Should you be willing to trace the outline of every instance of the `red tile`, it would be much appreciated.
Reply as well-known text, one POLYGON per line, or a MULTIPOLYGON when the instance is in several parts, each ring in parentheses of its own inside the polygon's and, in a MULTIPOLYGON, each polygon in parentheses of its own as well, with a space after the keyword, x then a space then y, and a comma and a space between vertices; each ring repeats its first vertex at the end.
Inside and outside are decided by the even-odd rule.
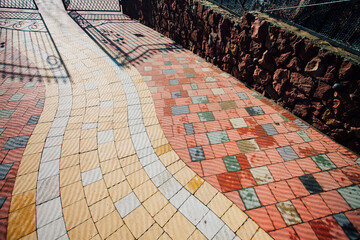
POLYGON ((325 202, 332 212, 334 214, 342 212, 351 210, 351 208, 338 192, 334 190, 329 192, 320 193, 321 197, 323 198, 325 202))
POLYGON ((211 184, 214 187, 219 191, 222 192, 222 190, 218 180, 217 176, 207 176, 209 177, 204 177, 204 180, 211 184))
POLYGON ((341 187, 349 186, 353 184, 343 172, 339 169, 334 169, 329 171, 330 175, 338 182, 341 187))
POLYGON ((301 223, 303 224, 298 224, 293 226, 297 234, 301 240, 310 240, 317 239, 317 237, 315 233, 311 227, 309 223, 301 223))
POLYGON ((228 117, 226 112, 224 111, 213 111, 213 114, 215 118, 215 120, 220 120, 229 119, 229 117, 228 117))
POLYGON ((245 155, 247 159, 251 166, 252 167, 258 167, 266 165, 271 164, 270 159, 269 159, 264 151, 257 151, 259 152, 246 153, 245 155))
POLYGON ((187 162, 191 162, 191 160, 188 148, 184 148, 182 149, 175 150, 177 151, 175 152, 179 155, 180 159, 187 163, 187 162))
POLYGON ((188 120, 186 115, 180 115, 178 116, 172 116, 173 124, 176 125, 182 125, 189 122, 188 121, 188 120))
POLYGON ((259 116, 254 116, 254 118, 258 124, 259 125, 267 124, 271 124, 273 123, 273 119, 268 115, 257 115, 259 116))
POLYGON ((342 169, 343 173, 354 183, 356 184, 360 184, 360 166, 358 165, 352 165, 354 166, 350 166, 343 168, 342 169))
POLYGON ((238 128, 237 130, 242 138, 243 139, 255 138, 258 137, 258 134, 255 128, 256 127, 246 127, 242 128, 238 128))
POLYGON ((239 163, 242 169, 246 169, 251 168, 251 166, 246 157, 244 154, 237 154, 236 156, 239 163))
POLYGON ((279 146, 275 140, 272 136, 268 136, 266 137, 262 137, 256 138, 256 141, 259 146, 261 150, 269 149, 279 147, 279 146))
POLYGON ((335 219, 331 216, 329 217, 328 217, 316 220, 310 222, 310 224, 312 228, 315 232, 318 237, 319 240, 323 240, 342 239, 348 239, 347 235, 346 235, 342 229, 338 224, 335 219), (330 227, 331 231, 328 231, 330 227))
POLYGON ((258 125, 258 124, 255 119, 254 117, 244 117, 244 120, 249 127, 253 127, 258 125))
POLYGON ((189 123, 195 123, 200 122, 200 118, 199 120, 198 114, 194 113, 190 113, 192 114, 187 114, 188 119, 189 123))
POLYGON ((279 146, 283 147, 284 146, 288 146, 290 145, 288 141, 284 135, 282 134, 277 134, 279 135, 275 135, 273 136, 276 141, 277 142, 279 146))
POLYGON ((289 133, 285 133, 284 135, 288 141, 291 145, 293 144, 297 144, 304 143, 304 141, 296 132, 293 132, 289 133))
POLYGON ((251 218, 265 231, 271 231, 275 229, 273 224, 264 206, 260 208, 254 209, 246 211, 245 213, 251 218))
POLYGON ((223 157, 228 156, 228 154, 226 150, 225 145, 222 143, 218 144, 211 145, 211 147, 214 153, 215 157, 223 157))
POLYGON ((193 147, 197 146, 196 143, 195 136, 193 135, 185 135, 185 138, 187 143, 187 147, 193 147))
POLYGON ((328 150, 322 145, 320 141, 313 141, 308 143, 316 150, 318 154, 323 154, 328 153, 328 150))
POLYGON ((296 177, 304 175, 304 173, 301 169, 297 162, 295 161, 288 161, 284 163, 285 165, 285 166, 293 177, 296 177))
POLYGON ((334 153, 330 153, 326 154, 331 160, 338 168, 343 167, 348 165, 344 159, 338 154, 340 153, 335 152, 334 153))
POLYGON ((313 220, 313 218, 309 211, 305 206, 303 202, 299 199, 295 199, 291 201, 299 214, 303 222, 307 222, 313 220))
POLYGON ((275 205, 270 205, 266 207, 266 209, 270 217, 275 228, 276 229, 282 228, 287 226, 286 225, 277 208, 275 205))
POLYGON ((300 159, 296 160, 296 161, 304 172, 306 174, 314 173, 316 172, 320 172, 321 170, 312 159, 308 158, 303 158, 305 159, 300 159))
POLYGON ((206 145, 202 146, 203 148, 203 149, 205 156, 206 159, 211 159, 215 158, 215 156, 212 149, 210 145, 206 145))
POLYGON ((227 133, 230 141, 237 141, 242 139, 240 135, 236 129, 230 129, 232 130, 227 130, 227 133))
POLYGON ((287 180, 287 181, 292 191, 295 195, 297 197, 301 197, 306 196, 310 194, 302 183, 299 179, 300 178, 294 178, 287 180))
POLYGON ((345 213, 346 216, 353 225, 357 230, 359 233, 360 231, 360 209, 356 209, 358 210, 350 211, 345 213))
POLYGON ((278 181, 288 179, 292 177, 292 176, 285 166, 284 163, 276 163, 278 164, 273 164, 268 166, 268 168, 271 174, 275 180, 276 181, 278 181))
POLYGON ((234 130, 232 125, 231 124, 229 120, 221 120, 219 121, 222 128, 222 129, 227 130, 234 130))
POLYGON ((238 176, 237 175, 235 172, 231 172, 233 173, 229 173, 217 175, 217 177, 223 192, 227 192, 241 189, 241 187, 238 176))
POLYGON ((234 191, 230 192, 224 193, 232 202, 242 210, 245 211, 245 207, 240 196, 238 191, 234 191))
POLYGON ((292 147, 294 150, 298 155, 301 158, 313 156, 317 154, 317 151, 311 147, 312 146, 308 143, 304 143, 300 144, 292 145, 292 147))
POLYGON ((283 158, 280 155, 276 149, 269 149, 264 151, 266 152, 266 153, 272 164, 273 163, 279 163, 284 162, 283 158))
POLYGON ((269 183, 268 185, 273 194, 278 202, 286 201, 292 199, 296 198, 295 197, 286 181, 283 181, 279 182, 269 183))
POLYGON ((259 186, 255 186, 254 188, 261 203, 264 206, 272 204, 277 203, 277 202, 269 188, 268 185, 263 185, 259 186))
POLYGON ((275 239, 284 240, 297 240, 300 238, 297 235, 295 231, 292 227, 288 227, 286 228, 285 228, 268 233, 275 239))
MULTIPOLYGON (((7 228, 8 224, 8 218, 3 218, 5 219, 0 219, 0 239, 6 239, 7 228)), ((1 208, 0 210, 1 212, 1 208)))
POLYGON ((282 124, 284 123, 280 123, 277 125, 276 123, 274 126, 278 133, 281 134, 289 132, 287 128, 282 124))
POLYGON ((185 128, 184 129, 184 124, 179 124, 177 125, 173 125, 173 130, 174 136, 181 135, 186 135, 185 128))
POLYGON ((290 120, 293 121, 297 118, 295 117, 291 114, 288 112, 284 112, 286 111, 282 112, 281 113, 281 114, 290 120))
POLYGON ((235 142, 226 142, 228 143, 224 143, 224 145, 226 149, 228 155, 236 155, 241 153, 235 142))
POLYGON ((202 168, 204 173, 204 176, 218 175, 219 174, 227 173, 227 170, 223 161, 221 158, 216 158, 214 159, 201 161, 202 168))
POLYGON ((195 133, 199 134, 200 133, 205 133, 207 132, 205 126, 205 124, 201 122, 197 122, 199 123, 193 123, 193 126, 195 133))
POLYGON ((315 194, 317 195, 312 195, 302 198, 302 200, 305 205, 311 214, 315 219, 330 215, 331 213, 330 209, 328 208, 323 200, 320 196, 321 195, 315 194))
POLYGON ((319 172, 321 173, 317 173, 313 174, 313 175, 324 191, 327 191, 339 188, 340 186, 332 176, 327 172, 319 172))
POLYGON ((200 133, 202 134, 195 134, 195 139, 198 146, 204 145, 208 145, 210 144, 207 136, 205 133, 200 133))
POLYGON ((205 176, 204 175, 203 170, 201 164, 201 162, 199 161, 195 162, 188 162, 187 165, 197 174, 201 177, 205 176))

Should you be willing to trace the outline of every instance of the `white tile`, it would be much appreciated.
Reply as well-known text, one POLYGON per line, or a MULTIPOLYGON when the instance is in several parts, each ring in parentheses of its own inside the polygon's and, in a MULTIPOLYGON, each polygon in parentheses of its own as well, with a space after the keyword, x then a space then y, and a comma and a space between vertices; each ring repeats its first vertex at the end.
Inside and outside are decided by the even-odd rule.
POLYGON ((59 174, 60 160, 58 159, 59 160, 55 160, 47 162, 41 163, 39 169, 38 180, 41 180, 52 176, 57 175, 59 174))
POLYGON ((68 122, 69 117, 62 117, 58 118, 55 118, 53 122, 51 127, 57 128, 66 127, 68 122))
POLYGON ((68 234, 67 233, 57 239, 58 240, 69 240, 68 234))
POLYGON ((36 203, 38 205, 45 202, 60 196, 59 177, 59 175, 56 175, 39 181, 37 182, 36 203))
POLYGON ((82 181, 83 186, 86 186, 97 181, 101 180, 103 177, 100 167, 94 169, 81 173, 82 181))
POLYGON ((164 183, 169 180, 172 176, 166 169, 164 172, 163 170, 163 172, 159 174, 155 177, 151 179, 157 188, 158 187, 159 187, 164 183))
POLYGON ((98 124, 97 126, 97 122, 93 122, 95 123, 84 123, 82 126, 82 130, 85 130, 97 128, 98 124))
POLYGON ((51 128, 48 134, 48 137, 63 136, 65 131, 66 127, 62 127, 60 128, 51 128))
POLYGON ((135 192, 132 192, 129 194, 115 203, 115 206, 121 217, 123 218, 125 217, 139 206, 141 205, 140 201, 138 199, 134 193, 135 192))
POLYGON ((42 164, 44 162, 52 161, 58 159, 60 159, 61 155, 61 146, 56 146, 52 147, 44 148, 43 153, 42 151, 42 156, 41 160, 42 164))
POLYGON ((144 124, 142 118, 138 118, 136 119, 128 119, 128 124, 129 126, 141 124, 144 124))
POLYGON ((131 106, 128 106, 128 119, 140 119, 142 118, 142 114, 141 107, 140 105, 135 105, 131 106))
POLYGON ((179 209, 179 210, 192 224, 197 225, 200 221, 205 215, 209 210, 210 209, 192 195, 191 195, 179 209))
POLYGON ((61 104, 59 102, 58 109, 59 110, 67 110, 72 108, 72 102, 69 102, 61 104))
POLYGON ((214 95, 220 95, 225 94, 224 90, 221 88, 213 88, 211 89, 214 95))
POLYGON ((145 148, 150 147, 152 146, 150 142, 147 134, 145 133, 138 133, 140 134, 135 134, 131 136, 135 149, 138 150, 145 148))
MULTIPOLYGON (((144 157, 141 157, 139 160, 143 167, 147 166, 147 165, 156 161, 159 161, 158 157, 153 151, 153 149, 150 150, 152 150, 152 154, 148 155, 144 157)), ((139 158, 139 153, 138 156, 139 158)))
POLYGON ((235 234, 227 225, 225 225, 219 230, 221 231, 217 232, 213 239, 217 240, 230 239, 234 239, 236 235, 235 234))
POLYGON ((36 206, 36 207, 37 227, 40 228, 61 217, 62 217, 62 209, 60 197, 54 199, 44 203, 36 206))
MULTIPOLYGON (((154 151, 152 147, 147 147, 149 148, 145 148, 137 151, 137 154, 138 158, 142 159, 143 158, 146 156, 151 155, 149 154, 154 154, 154 151)), ((146 160, 143 161, 146 162, 146 160)), ((144 165, 143 162, 142 164, 144 165)))
POLYGON ((100 107, 103 108, 109 107, 113 107, 113 101, 111 100, 109 101, 103 101, 100 103, 100 107))
POLYGON ((166 170, 166 169, 160 160, 158 160, 144 167, 144 169, 149 177, 150 178, 152 178, 164 171, 166 170))
POLYGON ((219 230, 224 226, 224 222, 219 218, 211 211, 209 211, 196 227, 204 234, 206 238, 211 239, 212 239, 219 230))
POLYGON ((58 136, 56 137, 48 137, 46 140, 44 147, 46 148, 48 147, 61 146, 63 141, 63 136, 58 136))
POLYGON ((188 198, 189 198, 190 194, 188 190, 187 191, 184 187, 174 195, 170 200, 170 201, 174 207, 178 209, 188 198))
POLYGON ((69 117, 71 113, 71 109, 67 109, 63 110, 58 110, 56 113, 55 118, 65 117, 69 117))
POLYGON ((85 83, 85 90, 88 91, 92 90, 97 89, 97 84, 94 82, 87 82, 89 83, 85 83))
POLYGON ((146 131, 145 127, 143 123, 136 125, 131 125, 129 124, 130 133, 133 134, 141 133, 146 131))
POLYGON ((247 125, 244 119, 242 118, 234 118, 230 119, 230 121, 233 127, 236 128, 240 128, 247 127, 247 125))
POLYGON ((160 192, 164 195, 167 200, 168 198, 168 200, 178 192, 182 187, 180 183, 173 177, 170 178, 170 179, 165 182, 159 187, 158 188, 160 192))
POLYGON ((127 103, 129 106, 134 105, 140 105, 141 104, 139 98, 129 98, 128 100, 127 98, 127 103))
POLYGON ((67 233, 65 226, 64 219, 62 218, 58 218, 58 219, 42 227, 37 229, 37 235, 39 240, 46 240, 53 239, 57 239, 63 236, 67 233))
POLYGON ((113 130, 104 130, 106 131, 101 131, 97 133, 97 141, 99 145, 102 144, 110 142, 113 142, 114 140, 114 134, 113 130))

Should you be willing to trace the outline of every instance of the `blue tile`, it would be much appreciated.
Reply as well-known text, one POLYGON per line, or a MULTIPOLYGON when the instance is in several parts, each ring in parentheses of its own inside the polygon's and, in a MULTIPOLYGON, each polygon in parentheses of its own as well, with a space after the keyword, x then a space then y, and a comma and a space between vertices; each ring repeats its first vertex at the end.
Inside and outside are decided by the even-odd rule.
POLYGON ((174 115, 176 115, 189 114, 190 112, 188 105, 184 105, 182 106, 172 106, 171 108, 173 116, 174 115))
POLYGON ((205 156, 203 150, 204 149, 200 146, 196 147, 189 148, 189 153, 192 161, 196 161, 205 160, 205 156))
POLYGON ((264 130, 266 131, 267 135, 271 136, 274 135, 278 134, 277 130, 275 128, 272 124, 263 124, 265 125, 261 125, 264 130))
POLYGON ((247 107, 245 108, 247 112, 248 112, 250 116, 263 115, 265 114, 261 107, 257 106, 253 107, 247 107))
POLYGON ((3 205, 6 200, 6 198, 0 198, 0 209, 1 209, 3 205))
POLYGON ((29 120, 27 124, 28 125, 33 125, 37 124, 40 117, 40 115, 32 115, 29 120))
POLYGON ((294 123, 303 129, 306 130, 310 127, 309 126, 305 124, 305 123, 298 119, 294 120, 294 123))
POLYGON ((296 159, 300 158, 299 157, 296 153, 292 148, 291 146, 287 146, 283 147, 277 148, 278 153, 279 153, 284 160, 284 161, 288 161, 296 159))
POLYGON ((191 123, 187 123, 189 124, 184 124, 184 127, 187 135, 190 135, 196 133, 194 131, 193 124, 191 123))
POLYGON ((2 150, 8 150, 20 148, 24 148, 27 144, 28 141, 30 137, 29 135, 25 136, 18 136, 9 138, 2 150))
POLYGON ((10 170, 13 165, 13 163, 7 163, 5 164, 1 164, 0 167, 0 180, 4 180, 6 176, 10 170))
POLYGON ((249 99, 248 95, 244 92, 241 92, 236 94, 238 95, 240 99, 244 100, 245 99, 249 99))
POLYGON ((181 92, 179 91, 172 91, 171 94, 172 98, 181 98, 182 96, 181 97, 181 92))
POLYGON ((39 99, 36 105, 36 107, 43 107, 44 105, 45 99, 39 99))
POLYGON ((309 174, 309 175, 300 176, 299 178, 300 180, 309 192, 311 194, 313 194, 323 192, 323 190, 322 188, 313 176, 314 175, 309 174))
POLYGON ((344 231, 346 233, 350 240, 356 240, 360 239, 360 235, 354 227, 353 225, 348 219, 345 215, 344 213, 334 214, 333 216, 344 231))
POLYGON ((194 73, 185 73, 185 76, 188 78, 194 78, 194 73))

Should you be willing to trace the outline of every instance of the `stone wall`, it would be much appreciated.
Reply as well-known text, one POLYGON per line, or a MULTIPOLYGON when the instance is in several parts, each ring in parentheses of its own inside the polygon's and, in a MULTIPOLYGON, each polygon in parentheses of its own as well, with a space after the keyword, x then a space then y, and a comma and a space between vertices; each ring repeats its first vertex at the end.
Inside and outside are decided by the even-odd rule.
POLYGON ((268 20, 263 20, 246 12, 241 19, 206 1, 178 0, 123 0, 125 13, 163 34, 234 76, 249 86, 268 97, 274 99, 277 103, 339 142, 360 154, 360 69, 358 63, 344 59, 341 55, 318 47, 309 40, 298 34, 297 35, 285 28, 268 20))

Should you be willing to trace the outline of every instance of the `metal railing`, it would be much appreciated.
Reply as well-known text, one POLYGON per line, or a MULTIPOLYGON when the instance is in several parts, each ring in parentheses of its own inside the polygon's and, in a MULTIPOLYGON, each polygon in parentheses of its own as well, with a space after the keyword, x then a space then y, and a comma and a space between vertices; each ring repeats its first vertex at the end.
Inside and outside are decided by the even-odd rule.
POLYGON ((36 10, 38 9, 36 3, 35 4, 34 0, 0 0, 0 8, 8 8, 25 9, 29 9, 36 10))
POLYGON ((120 12, 122 11, 121 0, 69 0, 62 0, 65 8, 68 11, 109 11, 120 12))

